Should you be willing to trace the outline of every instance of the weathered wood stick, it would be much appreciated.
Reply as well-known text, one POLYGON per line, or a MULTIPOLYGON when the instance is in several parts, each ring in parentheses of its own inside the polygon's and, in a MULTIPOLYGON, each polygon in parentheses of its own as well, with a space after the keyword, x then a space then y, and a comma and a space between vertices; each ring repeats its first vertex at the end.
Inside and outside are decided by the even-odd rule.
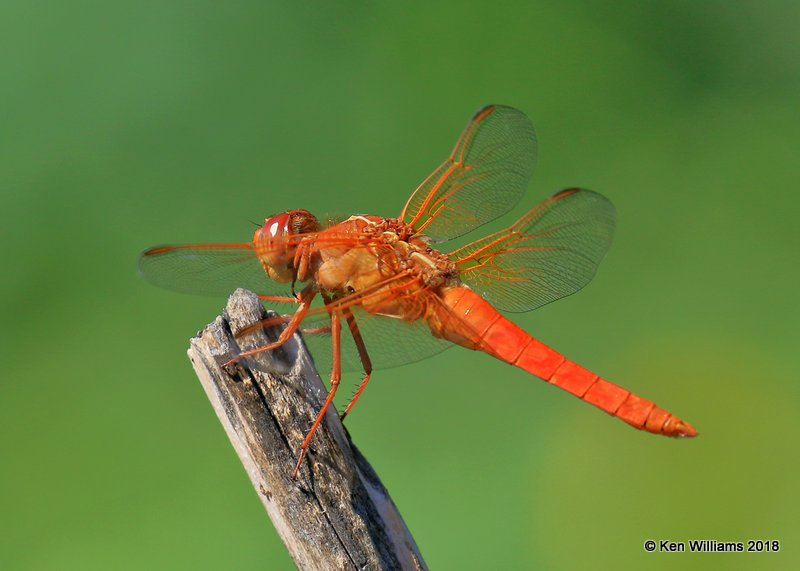
POLYGON ((279 349, 257 355, 223 369, 221 365, 242 351, 274 341, 283 327, 277 326, 235 340, 233 333, 268 316, 256 294, 240 289, 231 296, 224 313, 192 339, 188 355, 211 402, 273 523, 299 570, 418 570, 427 568, 412 537, 390 497, 372 468, 351 443, 332 406, 310 444, 310 450, 296 481, 290 480, 297 452, 327 393, 300 338, 296 336, 279 349))

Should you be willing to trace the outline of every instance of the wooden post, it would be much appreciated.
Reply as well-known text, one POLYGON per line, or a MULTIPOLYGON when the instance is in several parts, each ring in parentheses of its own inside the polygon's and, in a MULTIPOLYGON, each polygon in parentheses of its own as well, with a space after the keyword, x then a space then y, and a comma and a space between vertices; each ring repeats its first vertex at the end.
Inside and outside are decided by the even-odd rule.
POLYGON ((327 393, 299 335, 277 350, 263 353, 223 369, 221 365, 242 351, 274 341, 283 327, 274 327, 237 340, 231 334, 268 316, 256 294, 239 288, 230 298, 224 313, 192 339, 188 355, 212 405, 224 427, 260 499, 298 568, 302 570, 412 570, 427 569, 418 548, 395 506, 376 474, 352 443, 332 406, 312 440, 307 457, 296 481, 290 480, 299 446, 322 404, 327 393))

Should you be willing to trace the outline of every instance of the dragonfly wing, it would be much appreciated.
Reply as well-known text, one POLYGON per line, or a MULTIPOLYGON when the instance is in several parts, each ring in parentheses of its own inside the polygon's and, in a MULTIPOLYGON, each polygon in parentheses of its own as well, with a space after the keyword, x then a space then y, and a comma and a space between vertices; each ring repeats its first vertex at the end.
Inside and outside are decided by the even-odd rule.
MULTIPOLYGON (((439 353, 452 346, 450 342, 433 337, 426 323, 421 320, 411 323, 402 320, 371 314, 357 307, 351 309, 374 369, 386 369, 400 366, 425 359, 439 353)), ((303 338, 312 354, 320 375, 324 378, 331 372, 331 352, 330 319, 322 316, 304 321, 302 329, 303 338)), ((342 370, 348 372, 362 372, 363 368, 355 342, 347 324, 343 318, 341 338, 341 350, 342 370)))
POLYGON ((467 245, 451 253, 451 258, 456 262, 462 280, 498 308, 507 311, 527 311, 574 293, 586 285, 594 276, 612 241, 615 224, 615 209, 609 200, 595 192, 583 189, 567 189, 550 197, 532 209, 510 227, 467 245))
POLYGON ((274 282, 268 277, 256 256, 253 243, 231 243, 229 244, 198 244, 154 247, 143 252, 139 259, 139 272, 149 283, 178 292, 204 295, 229 295, 237 288, 244 288, 261 295, 290 295, 290 284, 274 282))
POLYGON ((492 105, 478 111, 464 130, 449 158, 420 185, 408 200, 400 218, 418 231, 437 241, 442 241, 462 235, 510 211, 524 194, 536 162, 537 143, 533 125, 525 114, 511 107, 492 105))

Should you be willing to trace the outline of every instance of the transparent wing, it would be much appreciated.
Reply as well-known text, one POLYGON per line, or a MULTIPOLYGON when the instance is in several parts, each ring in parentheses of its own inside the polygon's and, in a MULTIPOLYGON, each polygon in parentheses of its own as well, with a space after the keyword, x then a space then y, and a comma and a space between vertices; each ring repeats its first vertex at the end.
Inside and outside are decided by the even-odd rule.
POLYGON ((449 254, 459 269, 461 279, 499 309, 507 311, 527 311, 574 293, 586 285, 594 276, 612 241, 615 224, 615 210, 611 202, 597 192, 581 189, 567 189, 550 197, 532 209, 510 227, 467 245, 449 254))
POLYGON ((150 283, 168 289, 184 293, 227 296, 239 287, 247 289, 261 295, 291 295, 290 284, 274 282, 268 277, 256 256, 253 243, 198 244, 154 247, 143 252, 139 259, 139 272, 150 283))
MULTIPOLYGON (((378 370, 392 368, 423 360, 439 353, 452 346, 450 342, 433 337, 425 321, 409 323, 401 320, 370 314, 360 308, 354 308, 353 313, 374 369, 378 370)), ((325 379, 331 369, 331 338, 329 329, 330 319, 304 320, 302 331, 303 337, 310 350, 321 376, 325 379)), ((346 372, 361 372, 363 368, 356 346, 347 324, 343 322, 341 337, 342 370, 346 372)))
POLYGON ((462 235, 506 213, 516 205, 526 189, 536 162, 537 143, 533 125, 526 115, 510 106, 490 105, 478 111, 464 130, 449 158, 420 185, 409 199, 399 218, 438 242, 462 235))

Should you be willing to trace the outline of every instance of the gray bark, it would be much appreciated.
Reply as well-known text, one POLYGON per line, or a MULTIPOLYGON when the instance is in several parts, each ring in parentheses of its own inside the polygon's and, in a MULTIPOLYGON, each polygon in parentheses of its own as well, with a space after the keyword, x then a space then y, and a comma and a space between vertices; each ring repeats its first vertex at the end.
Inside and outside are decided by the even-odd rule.
POLYGON ((352 443, 332 406, 312 439, 309 452, 295 482, 291 478, 298 450, 327 393, 298 334, 279 349, 263 353, 222 369, 221 365, 244 350, 263 345, 278 338, 282 325, 236 339, 233 333, 268 316, 256 295, 240 289, 232 295, 223 314, 192 339, 188 353, 196 372, 260 499, 298 568, 304 570, 346 569, 350 570, 427 569, 421 554, 388 493, 371 467, 352 443))

